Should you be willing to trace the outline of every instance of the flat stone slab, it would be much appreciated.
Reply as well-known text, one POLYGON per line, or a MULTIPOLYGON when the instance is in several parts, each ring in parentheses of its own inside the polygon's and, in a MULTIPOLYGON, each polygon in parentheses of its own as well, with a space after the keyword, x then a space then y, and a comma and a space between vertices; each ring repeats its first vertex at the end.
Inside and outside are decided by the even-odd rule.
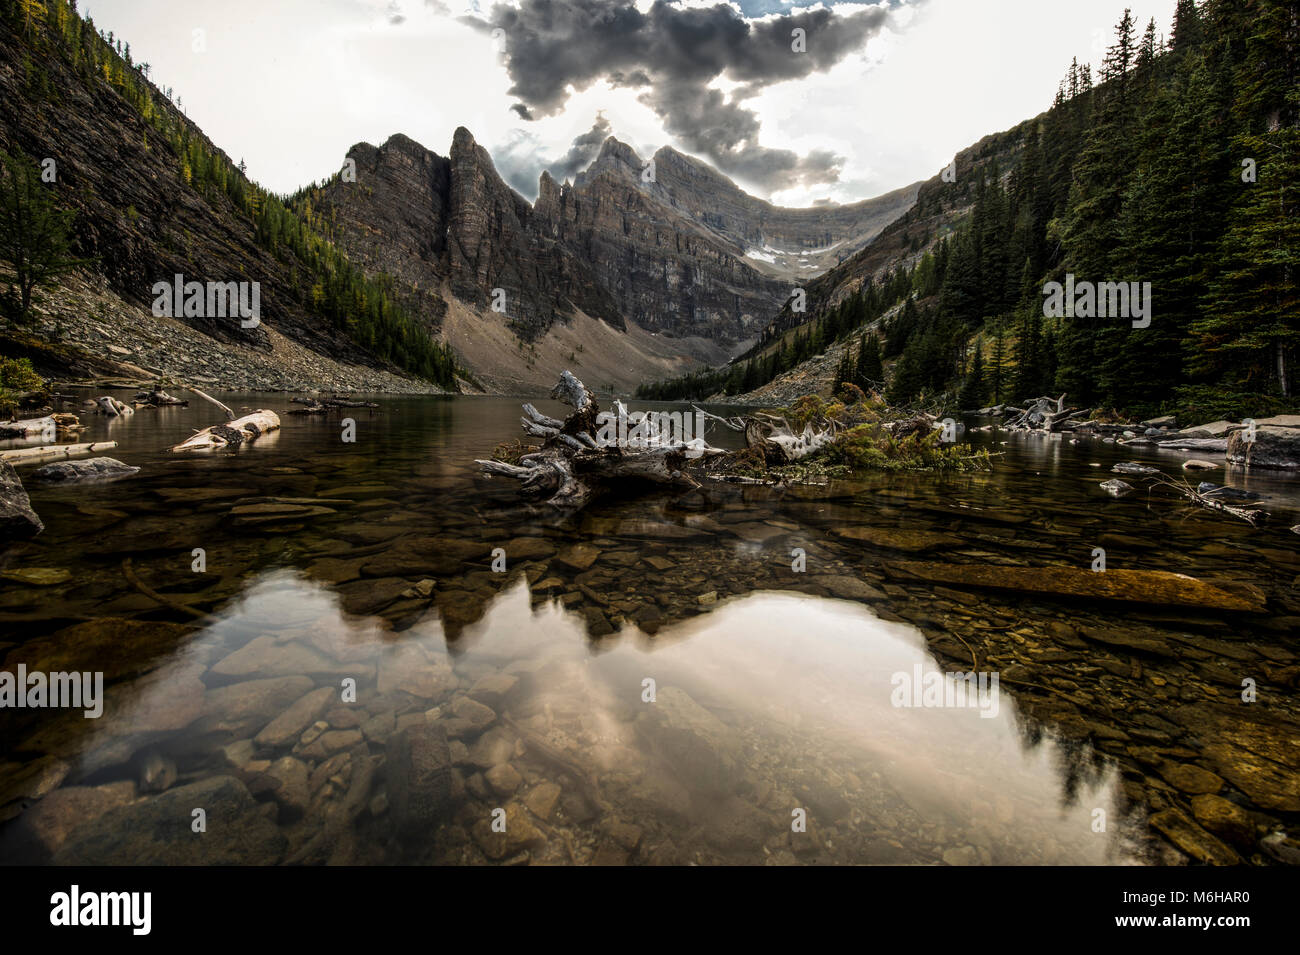
POLYGON ((835 529, 837 536, 848 539, 861 541, 889 549, 915 552, 962 545, 963 541, 956 537, 938 532, 923 530, 895 528, 866 525, 855 525, 835 529))
POLYGON ((884 570, 892 579, 915 580, 969 587, 1160 605, 1185 606, 1224 610, 1261 612, 1266 608, 1263 594, 1243 586, 1230 590, 1184 575, 1170 572, 1115 569, 1097 572, 1082 568, 1056 567, 1019 567, 995 565, 894 561, 885 563, 884 570))

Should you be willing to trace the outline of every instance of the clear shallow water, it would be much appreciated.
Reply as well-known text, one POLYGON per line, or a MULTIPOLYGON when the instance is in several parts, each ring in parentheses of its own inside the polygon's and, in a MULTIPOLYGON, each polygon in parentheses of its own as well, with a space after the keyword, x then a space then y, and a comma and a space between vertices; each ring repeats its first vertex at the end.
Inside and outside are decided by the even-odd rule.
MULTIPOLYGON (((989 476, 881 475, 824 489, 713 488, 706 497, 665 493, 601 501, 571 518, 520 507, 509 482, 477 478, 471 461, 518 434, 516 400, 382 400, 382 414, 356 410, 357 444, 341 443, 337 420, 284 416, 285 429, 234 455, 177 459, 159 451, 213 420, 204 407, 138 413, 126 422, 95 419, 85 440, 120 440, 115 456, 144 469, 131 480, 87 488, 31 488, 47 533, 7 555, 5 569, 66 569, 69 579, 45 587, 6 581, 0 594, 7 664, 105 670, 111 706, 99 721, 47 711, 4 712, 0 853, 65 861, 155 861, 181 851, 185 861, 311 862, 1102 863, 1213 857, 1276 861, 1257 841, 1300 811, 1296 790, 1295 636, 1297 553, 1288 515, 1263 532, 1140 494, 1113 501, 1096 488, 1115 460, 1162 460, 1109 445, 977 434, 1004 455, 989 476), (1263 614, 1125 604, 929 584, 892 573, 897 561, 1088 567, 1094 546, 1106 547, 1109 567, 1167 570, 1256 587, 1267 601, 1263 614), (892 674, 973 668, 1002 674, 992 719, 975 709, 892 706, 892 674), (217 807, 228 827, 181 846, 195 800, 217 807), (1239 701, 1243 677, 1260 685, 1257 703, 1239 701), (793 809, 806 810, 810 832, 791 833, 793 809), (507 552, 507 573, 491 572, 494 547, 507 552), (192 572, 193 547, 204 548, 208 572, 192 572), (791 571, 793 548, 806 552, 807 573, 791 571), (506 811, 506 834, 491 831, 493 809, 506 811), (356 703, 341 701, 343 679, 356 680, 356 703), (132 834, 181 826, 154 843, 132 834), (643 679, 655 680, 656 701, 643 701, 643 679)), ((1294 480, 1236 475, 1282 516, 1296 503, 1294 480)), ((254 396, 225 401, 288 410, 287 403, 254 396)))

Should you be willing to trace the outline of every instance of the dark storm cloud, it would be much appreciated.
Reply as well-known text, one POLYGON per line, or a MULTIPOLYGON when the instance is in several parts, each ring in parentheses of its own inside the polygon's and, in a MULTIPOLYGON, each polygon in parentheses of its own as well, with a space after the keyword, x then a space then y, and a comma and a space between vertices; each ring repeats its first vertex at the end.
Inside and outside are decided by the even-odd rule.
POLYGON ((591 129, 575 138, 569 150, 564 157, 554 162, 550 167, 551 174, 557 181, 561 182, 572 177, 578 172, 587 168, 598 154, 604 141, 611 133, 611 124, 602 113, 598 115, 591 129))
POLYGON ((725 171, 770 189, 837 180, 841 159, 824 151, 804 155, 759 146, 760 121, 742 102, 774 83, 800 79, 827 70, 863 45, 883 27, 888 14, 883 7, 863 6, 846 13, 824 9, 799 9, 752 21, 731 5, 683 9, 660 0, 644 13, 625 0, 523 0, 516 6, 494 5, 485 19, 472 18, 468 21, 488 33, 499 30, 514 95, 520 100, 519 114, 528 120, 561 112, 572 90, 580 91, 601 80, 642 91, 639 98, 660 116, 668 130, 690 150, 705 155, 725 171), (708 85, 723 76, 742 85, 728 97, 708 85), (792 51, 792 30, 805 30, 807 52, 792 51))

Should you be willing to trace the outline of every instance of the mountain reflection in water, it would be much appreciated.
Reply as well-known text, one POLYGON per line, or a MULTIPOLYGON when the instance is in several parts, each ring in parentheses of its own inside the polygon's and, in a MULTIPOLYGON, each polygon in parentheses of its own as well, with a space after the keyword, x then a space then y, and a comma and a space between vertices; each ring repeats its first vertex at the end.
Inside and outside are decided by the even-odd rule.
MULTIPOLYGON (((1114 811, 1117 772, 1090 751, 1023 736, 1013 700, 994 688, 987 708, 895 707, 894 675, 940 669, 917 629, 880 619, 860 604, 779 592, 758 593, 719 604, 711 613, 646 636, 633 626, 599 642, 587 639, 581 618, 548 601, 532 609, 524 581, 504 590, 449 648, 435 613, 395 638, 377 619, 345 616, 332 592, 292 571, 260 576, 223 614, 152 673, 110 691, 109 712, 78 745, 83 772, 114 763, 113 751, 151 734, 155 751, 176 762, 180 786, 232 774, 279 807, 280 862, 332 829, 336 838, 313 850, 328 861, 472 862, 526 855, 533 862, 647 861, 687 863, 1108 863, 1138 861, 1137 848, 1114 811), (387 806, 423 795, 387 791, 420 783, 375 771, 364 794, 351 792, 363 761, 378 764, 395 733, 428 725, 447 731, 454 772, 437 825, 410 834, 387 806), (266 743, 265 724, 324 687, 318 732, 266 743), (196 705, 176 698, 178 685, 203 691, 198 717, 176 732, 158 733, 170 709, 196 705), (492 835, 492 810, 504 807, 514 842, 492 835), (336 770, 294 773, 294 763, 310 756, 336 770), (269 697, 251 704, 238 685, 262 685, 269 697), (356 679, 356 703, 337 702, 347 679, 356 679), (791 831, 802 809, 806 832, 791 831), (349 825, 330 827, 342 813, 349 825)), ((131 863, 139 838, 128 828, 119 844, 102 843, 115 862, 131 863)), ((67 859, 97 858, 84 836, 65 849, 67 859)), ((205 852, 219 853, 220 830, 207 833, 205 852)))

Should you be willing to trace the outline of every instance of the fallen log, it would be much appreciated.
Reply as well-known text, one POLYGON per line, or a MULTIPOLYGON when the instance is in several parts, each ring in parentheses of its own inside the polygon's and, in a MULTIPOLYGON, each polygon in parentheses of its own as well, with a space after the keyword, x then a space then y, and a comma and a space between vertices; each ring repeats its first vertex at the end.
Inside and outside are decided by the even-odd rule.
POLYGON ((117 441, 100 442, 15 449, 0 451, 0 459, 12 464, 29 463, 75 457, 88 454, 97 454, 117 447, 117 441))
POLYGON ((49 435, 48 440, 53 440, 57 430, 57 423, 53 415, 39 418, 0 422, 0 438, 17 438, 35 435, 49 435))
POLYGON ((280 428, 280 420, 274 411, 261 409, 227 423, 214 425, 197 432, 184 442, 169 448, 169 452, 211 451, 237 447, 247 442, 251 442, 261 435, 280 428))

